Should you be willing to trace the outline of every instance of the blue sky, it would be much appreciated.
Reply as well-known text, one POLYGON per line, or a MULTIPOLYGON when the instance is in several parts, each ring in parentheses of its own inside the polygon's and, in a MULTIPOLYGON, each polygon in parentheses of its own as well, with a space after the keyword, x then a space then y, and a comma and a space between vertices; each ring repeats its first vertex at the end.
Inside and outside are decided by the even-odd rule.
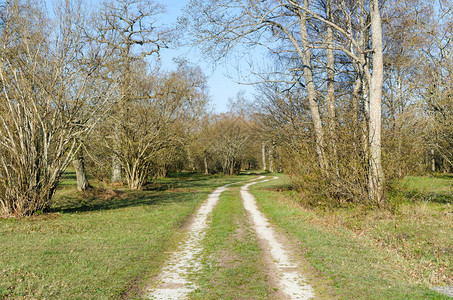
MULTIPOLYGON (((215 65, 208 59, 203 58, 196 50, 189 47, 184 47, 179 49, 161 49, 161 55, 162 65, 163 69, 170 70, 175 69, 176 65, 172 62, 174 57, 182 56, 190 62, 200 66, 203 71, 208 78, 208 84, 213 105, 215 106, 215 112, 219 113, 228 111, 227 105, 229 98, 234 98, 240 90, 246 91, 246 97, 251 98, 254 88, 249 85, 242 85, 235 82, 235 76, 227 76, 227 74, 236 72, 234 67, 227 61, 221 61, 215 65)), ((170 0, 160 1, 166 6, 167 14, 161 18, 164 23, 170 24, 176 21, 177 17, 181 15, 182 10, 189 0, 170 0)))
MULTIPOLYGON (((228 99, 236 96, 239 91, 243 90, 247 98, 251 99, 254 89, 252 85, 242 85, 235 82, 232 78, 237 78, 237 76, 227 76, 228 72, 233 74, 237 71, 230 62, 225 60, 215 64, 208 59, 203 58, 197 50, 188 46, 177 49, 161 49, 161 61, 163 70, 170 71, 175 69, 176 65, 173 61, 174 58, 181 57, 194 64, 200 67, 208 78, 208 85, 213 106, 215 113, 228 112, 228 99)), ((154 0, 165 6, 167 13, 161 16, 160 20, 162 24, 170 25, 175 23, 178 17, 182 14, 182 10, 189 0, 154 0)), ((93 9, 102 1, 100 0, 83 0, 81 1, 93 9)), ((44 0, 50 13, 53 6, 60 0, 44 0)))

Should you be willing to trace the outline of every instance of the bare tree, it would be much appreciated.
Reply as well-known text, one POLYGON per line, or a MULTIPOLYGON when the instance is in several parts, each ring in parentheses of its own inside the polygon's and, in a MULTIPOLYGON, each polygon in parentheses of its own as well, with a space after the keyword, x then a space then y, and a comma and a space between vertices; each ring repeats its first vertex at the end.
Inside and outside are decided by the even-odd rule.
MULTIPOLYGON (((189 13, 193 21, 192 27, 196 30, 196 41, 204 46, 205 51, 219 57, 226 55, 236 44, 241 43, 253 46, 264 46, 274 53, 291 53, 297 55, 301 63, 292 64, 285 72, 289 77, 277 80, 286 80, 294 84, 302 84, 306 89, 316 140, 315 145, 321 168, 325 170, 327 166, 324 150, 324 133, 314 80, 312 61, 312 53, 309 46, 308 23, 308 16, 306 11, 301 9, 295 1, 244 1, 240 0, 230 1, 202 1, 192 0, 190 6, 189 13), (283 40, 285 48, 280 48, 281 43, 276 45, 275 40, 283 40)), ((308 1, 303 2, 308 6, 308 1)))
POLYGON ((219 115, 212 128, 212 133, 213 143, 212 150, 221 160, 220 162, 225 175, 232 175, 239 172, 241 168, 242 155, 250 139, 250 128, 248 122, 243 117, 234 115, 222 114, 224 115, 219 115))
POLYGON ((128 187, 134 189, 139 189, 154 176, 165 174, 167 166, 179 159, 184 151, 191 129, 203 113, 208 99, 205 90, 206 80, 200 69, 181 64, 177 71, 160 74, 146 73, 146 63, 136 63, 131 68, 132 79, 129 88, 130 89, 128 102, 124 104, 122 113, 105 121, 96 131, 96 136, 107 136, 106 141, 100 145, 95 144, 93 154, 101 165, 107 162, 101 158, 111 151, 115 152, 125 171, 125 177, 128 187), (117 136, 111 134, 112 123, 119 124, 117 136), (117 147, 111 140, 117 139, 117 147))
POLYGON ((99 61, 92 58, 89 51, 85 51, 79 28, 83 19, 79 8, 68 1, 64 2, 55 13, 55 20, 51 20, 37 6, 27 2, 12 1, 7 3, 6 12, 2 20, 0 62, 0 83, 2 87, 0 98, 0 206, 2 215, 26 216, 49 208, 60 177, 80 147, 80 141, 93 127, 108 108, 109 95, 106 90, 99 88, 94 92, 88 87, 97 85, 97 70, 99 61), (80 67, 80 60, 85 61, 85 68, 80 67), (45 26, 51 22, 53 26, 45 26))
MULTIPOLYGON (((97 11, 93 17, 94 23, 92 29, 86 32, 86 35, 93 41, 99 45, 99 51, 111 57, 111 61, 107 66, 110 77, 120 79, 119 88, 117 92, 117 107, 115 108, 113 118, 120 120, 127 104, 131 99, 131 81, 134 76, 132 68, 134 63, 154 54, 159 55, 160 48, 166 48, 170 38, 170 30, 162 27, 155 27, 157 16, 165 12, 164 7, 155 1, 151 0, 112 0, 103 3, 100 15, 97 11)), ((121 133, 119 131, 122 125, 114 121, 112 130, 114 138, 113 141, 112 172, 112 182, 121 182, 121 163, 117 153, 121 151, 119 143, 121 133)))
POLYGON ((194 20, 193 25, 196 35, 196 41, 204 46, 206 51, 210 51, 219 57, 226 55, 236 44, 241 43, 250 46, 264 46, 283 63, 277 73, 258 78, 262 81, 278 81, 290 84, 290 88, 298 85, 303 88, 310 113, 313 128, 315 147, 320 168, 327 176, 333 170, 338 175, 336 156, 335 133, 335 54, 340 52, 347 56, 351 65, 355 65, 357 77, 355 93, 361 93, 360 97, 356 97, 356 101, 363 101, 365 125, 363 143, 369 166, 369 186, 370 200, 378 204, 382 204, 383 171, 381 164, 381 142, 380 131, 383 64, 382 29, 380 1, 315 1, 301 0, 249 1, 202 1, 192 0, 189 12, 194 20), (326 78, 327 122, 330 134, 326 136, 321 116, 322 112, 321 91, 321 77, 326 78), (320 48, 325 50, 325 67, 319 72, 320 48), (330 146, 333 158, 331 163, 325 151, 330 146), (324 142, 328 136, 330 143, 324 142), (325 29, 326 35, 321 34, 325 29))
POLYGON ((384 75, 383 60, 382 26, 380 8, 378 0, 374 0, 370 2, 371 29, 372 39, 373 61, 373 71, 371 76, 370 95, 370 130, 369 134, 370 138, 370 195, 371 199, 379 204, 383 204, 383 196, 384 173, 381 161, 381 141, 382 103, 381 105, 382 98, 383 76, 384 75))
POLYGON ((421 87, 419 91, 424 100, 424 108, 427 125, 425 139, 427 146, 426 153, 428 153, 431 170, 437 171, 442 170, 449 172, 453 169, 453 138, 452 134, 453 114, 452 102, 453 88, 453 45, 451 39, 453 32, 453 26, 451 22, 453 15, 453 4, 440 0, 439 1, 429 2, 421 1, 417 9, 422 12, 418 15, 418 22, 417 24, 426 44, 422 49, 421 54, 422 68, 423 72, 419 79, 419 83, 421 87))

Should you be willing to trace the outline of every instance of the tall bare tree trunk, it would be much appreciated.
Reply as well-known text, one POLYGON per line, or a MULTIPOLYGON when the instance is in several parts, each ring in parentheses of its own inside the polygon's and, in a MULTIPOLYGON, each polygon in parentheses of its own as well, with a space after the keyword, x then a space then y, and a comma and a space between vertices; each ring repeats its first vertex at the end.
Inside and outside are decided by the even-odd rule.
POLYGON ((114 150, 112 161, 112 183, 122 183, 122 173, 121 175, 122 167, 121 162, 119 158, 119 154, 121 153, 120 144, 120 129, 122 124, 117 122, 124 122, 124 111, 126 106, 130 100, 129 94, 130 84, 130 72, 131 63, 130 52, 130 48, 132 44, 126 42, 126 46, 121 52, 121 60, 123 68, 121 77, 120 92, 120 97, 117 108, 117 112, 120 116, 120 121, 116 120, 116 122, 113 129, 114 131, 113 151, 114 150))
POLYGON ((383 194, 384 174, 381 163, 381 102, 383 82, 383 56, 382 33, 382 28, 379 4, 378 0, 370 0, 371 29, 372 35, 373 59, 373 71, 371 76, 369 102, 370 106, 369 107, 370 111, 369 118, 370 165, 369 184, 371 200, 378 204, 383 204, 383 194))
POLYGON ((113 155, 112 160, 112 177, 111 179, 112 183, 118 183, 122 182, 121 165, 121 164, 117 156, 115 155, 113 155))
POLYGON ((209 172, 207 160, 206 154, 204 157, 204 161, 205 173, 207 175, 209 175, 209 172))
POLYGON ((119 147, 119 136, 118 138, 119 132, 118 126, 117 124, 114 128, 114 133, 113 148, 114 152, 112 158, 112 175, 111 182, 114 183, 121 183, 122 181, 122 168, 120 160, 117 153, 120 151, 119 147))
POLYGON ((191 154, 189 150, 187 153, 188 153, 188 162, 189 166, 188 166, 190 171, 193 172, 195 171, 195 164, 191 154))
POLYGON ((266 170, 266 147, 264 141, 262 144, 262 160, 263 170, 266 170))
MULTIPOLYGON (((353 96, 353 106, 352 119, 352 123, 354 126, 354 128, 358 128, 358 124, 359 118, 358 119, 359 113, 359 109, 361 98, 362 80, 359 74, 358 74, 355 82, 354 85, 352 96, 353 96)), ((356 138, 356 136, 354 133, 354 138, 356 138)))
POLYGON ((269 155, 269 170, 272 174, 274 171, 274 167, 273 150, 273 144, 274 144, 273 142, 271 147, 270 147, 268 151, 269 155))
POLYGON ((404 158, 403 157, 403 140, 401 130, 399 127, 397 130, 397 152, 398 170, 398 175, 400 179, 403 175, 403 166, 402 162, 404 158))
POLYGON ((87 178, 84 163, 84 158, 83 154, 82 149, 79 149, 77 155, 76 153, 75 158, 73 161, 73 165, 76 173, 77 183, 77 188, 79 191, 83 191, 87 190, 90 186, 88 181, 87 178))
MULTIPOLYGON (((334 61, 333 42, 334 37, 332 28, 329 24, 327 27, 326 43, 327 69, 327 98, 328 106, 327 104, 328 114, 328 121, 330 144, 331 149, 332 153, 332 165, 334 169, 334 174, 339 177, 339 170, 337 152, 336 140, 335 115, 336 115, 335 108, 335 74, 334 67, 335 59, 334 61)), ((326 0, 326 15, 328 20, 332 22, 333 21, 332 14, 332 0, 326 0)))
POLYGON ((433 173, 436 172, 435 154, 435 151, 433 147, 431 150, 431 170, 433 173))
MULTIPOLYGON (((325 171, 327 170, 327 163, 324 148, 324 133, 318 105, 316 99, 316 91, 314 83, 311 59, 312 54, 309 45, 307 26, 307 12, 299 9, 298 13, 299 19, 299 25, 303 51, 302 54, 303 69, 309 104, 310 111, 314 127, 315 135, 316 149, 319 159, 321 169, 325 171)), ((308 10, 309 4, 309 0, 304 0, 304 5, 308 10)))
MULTIPOLYGON (((363 106, 360 108, 363 115, 362 121, 360 125, 362 142, 363 144, 364 161, 369 167, 370 163, 370 131, 369 127, 370 119, 370 107, 369 103, 370 99, 370 83, 371 79, 370 66, 370 61, 364 50, 367 49, 370 41, 369 27, 368 20, 361 14, 359 18, 360 22, 360 26, 359 47, 364 51, 360 51, 359 56, 359 60, 357 63, 357 70, 359 77, 361 80, 361 99, 363 106)), ((366 11, 365 0, 360 0, 360 11, 366 11)), ((370 191, 370 185, 368 186, 370 191)))

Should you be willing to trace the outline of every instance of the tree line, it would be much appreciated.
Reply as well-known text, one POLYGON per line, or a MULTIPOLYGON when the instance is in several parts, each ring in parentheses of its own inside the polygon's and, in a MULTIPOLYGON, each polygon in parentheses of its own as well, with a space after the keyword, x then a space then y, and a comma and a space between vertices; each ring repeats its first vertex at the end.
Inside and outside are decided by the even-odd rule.
POLYGON ((4 216, 25 216, 49 209, 61 176, 71 163, 76 171, 79 191, 89 188, 88 175, 113 185, 126 183, 130 189, 140 189, 157 176, 165 176, 167 172, 184 170, 233 175, 244 169, 266 169, 290 174, 294 186, 303 190, 312 203, 362 202, 374 206, 386 206, 385 196, 394 179, 411 174, 451 170, 453 157, 451 127, 452 121, 452 5, 447 0, 361 0, 357 1, 329 0, 208 1, 190 0, 177 27, 161 25, 158 19, 166 13, 163 5, 153 0, 112 0, 103 2, 89 13, 83 2, 63 0, 49 8, 41 1, 14 0, 1 3, 0 28, 0 214, 4 216), (231 101, 229 113, 213 114, 210 107, 207 80, 201 69, 184 60, 179 60, 175 71, 162 71, 159 66, 160 49, 176 46, 180 38, 189 41, 215 60, 232 56, 239 51, 265 50, 268 63, 254 66, 249 77, 256 86, 253 104, 240 93, 231 101))
POLYGON ((194 146, 204 134, 228 135, 227 130, 244 131, 231 116, 207 117, 209 96, 205 76, 201 69, 184 61, 179 61, 175 71, 161 71, 154 59, 175 40, 175 29, 154 25, 158 17, 165 12, 163 6, 157 2, 144 0, 117 0, 104 2, 89 15, 83 3, 72 1, 62 1, 47 9, 43 1, 18 1, 2 2, 0 30, 0 87, 0 211, 2 216, 27 216, 50 208, 54 194, 64 171, 72 164, 77 174, 78 188, 82 191, 89 188, 87 173, 98 179, 114 184, 126 183, 129 189, 138 189, 157 176, 164 176, 168 170, 195 168, 196 160, 201 157, 206 173, 218 168, 231 175, 237 168, 237 155, 244 147, 244 136, 233 152, 228 152, 229 146, 217 145, 212 137, 200 147, 194 146), (204 126, 198 123, 205 119, 204 126), (203 153, 196 152, 203 147, 203 153))

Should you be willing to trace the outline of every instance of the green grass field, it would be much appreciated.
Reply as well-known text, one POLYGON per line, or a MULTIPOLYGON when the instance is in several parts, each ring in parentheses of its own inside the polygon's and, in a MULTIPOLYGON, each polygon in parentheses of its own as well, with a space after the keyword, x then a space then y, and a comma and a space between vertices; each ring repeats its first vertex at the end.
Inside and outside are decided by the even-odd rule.
POLYGON ((397 202, 415 202, 436 203, 453 205, 453 176, 449 175, 437 175, 435 176, 408 176, 403 179, 398 181, 390 195, 390 201, 396 200, 397 202))
MULTIPOLYGON (((0 219, 0 299, 101 299, 138 298, 151 279, 157 275, 165 259, 181 237, 179 233, 193 212, 214 188, 228 183, 251 179, 257 176, 205 176, 187 173, 176 174, 148 185, 141 191, 131 191, 125 188, 109 189, 97 182, 96 188, 83 194, 75 190, 75 174, 69 170, 65 175, 58 190, 52 212, 23 219, 0 219)), ((314 286, 318 299, 450 299, 429 289, 430 286, 453 285, 453 224, 449 177, 408 177, 388 196, 395 210, 373 210, 368 207, 352 206, 327 210, 302 208, 297 201, 298 194, 290 189, 286 176, 279 179, 251 187, 262 210, 278 228, 292 238, 309 282, 314 286)), ((263 263, 263 256, 259 244, 242 205, 237 186, 233 186, 230 190, 221 195, 203 244, 202 268, 194 280, 200 288, 189 296, 194 299, 272 299, 277 297, 263 263)))
POLYGON ((450 192, 452 188, 452 184, 453 176, 449 175, 436 175, 434 176, 408 176, 399 182, 399 185, 403 188, 407 190, 417 191, 422 192, 436 192, 434 193, 450 192))
POLYGON ((125 295, 132 298, 139 294, 151 276, 156 275, 165 257, 164 252, 174 246, 174 236, 198 205, 215 187, 247 178, 252 176, 219 177, 184 174, 160 180, 146 187, 144 191, 114 190, 100 189, 82 195, 75 190, 75 175, 69 171, 65 176, 59 189, 51 213, 24 219, 0 219, 0 298, 95 299, 119 298, 125 295))

